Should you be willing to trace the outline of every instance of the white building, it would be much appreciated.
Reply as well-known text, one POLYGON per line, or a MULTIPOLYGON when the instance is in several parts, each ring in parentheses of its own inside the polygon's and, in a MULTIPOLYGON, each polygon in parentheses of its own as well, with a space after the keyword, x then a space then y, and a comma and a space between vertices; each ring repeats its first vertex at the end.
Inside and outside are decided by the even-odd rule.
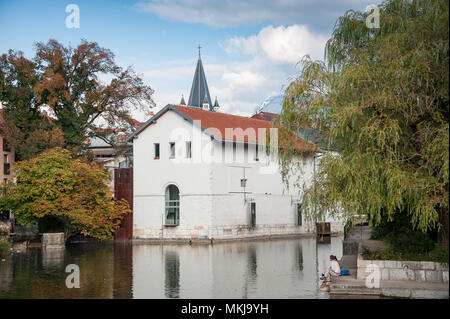
MULTIPOLYGON (((224 239, 287 235, 298 235, 314 232, 315 223, 306 220, 302 205, 302 190, 291 183, 288 191, 283 183, 275 154, 267 155, 264 146, 266 133, 271 132, 271 143, 277 140, 271 121, 219 113, 217 99, 213 107, 210 99, 201 61, 199 57, 188 106, 168 104, 127 139, 133 143, 133 237, 137 239, 224 239), (204 103, 198 106, 201 95, 204 103)), ((314 157, 319 150, 295 136, 299 148, 307 150, 310 155, 301 160, 301 180, 305 186, 310 185, 314 172, 314 157)), ((341 223, 332 223, 332 231, 342 231, 341 223)))

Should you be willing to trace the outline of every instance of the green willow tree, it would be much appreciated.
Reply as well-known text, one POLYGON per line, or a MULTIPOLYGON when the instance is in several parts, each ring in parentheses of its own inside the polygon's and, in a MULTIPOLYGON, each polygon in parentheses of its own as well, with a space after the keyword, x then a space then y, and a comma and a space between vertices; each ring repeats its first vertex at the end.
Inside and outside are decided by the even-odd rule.
MULTIPOLYGON (((449 156, 449 73, 449 42, 448 0, 384 1, 380 6, 380 28, 371 29, 366 26, 367 13, 349 11, 338 19, 325 50, 325 62, 312 60, 305 56, 301 73, 286 89, 279 124, 294 133, 305 126, 321 132, 328 140, 327 149, 336 152, 324 152, 317 170, 313 186, 306 190, 305 202, 317 216, 326 211, 332 214, 367 214, 372 225, 377 225, 383 220, 392 220, 398 212, 406 212, 415 228, 425 231, 439 227, 439 241, 448 240, 449 156)), ((283 148, 281 152, 280 162, 285 180, 296 171, 293 148, 283 148)))
MULTIPOLYGON (((132 131, 133 127, 130 111, 134 109, 146 109, 155 105, 152 99, 153 89, 144 83, 131 67, 121 68, 114 62, 114 54, 109 50, 101 47, 96 43, 83 40, 77 47, 67 47, 53 39, 45 43, 36 43, 35 48, 36 54, 32 60, 25 58, 21 52, 11 51, 0 56, 0 100, 3 104, 6 138, 28 159, 33 151, 21 146, 30 144, 25 142, 37 130, 48 130, 49 124, 62 130, 64 145, 69 148, 86 148, 86 137, 97 136, 114 145, 114 140, 107 138, 116 129, 132 131), (42 115, 44 111, 50 112, 51 118, 42 115)), ((48 148, 62 145, 50 144, 48 148)))

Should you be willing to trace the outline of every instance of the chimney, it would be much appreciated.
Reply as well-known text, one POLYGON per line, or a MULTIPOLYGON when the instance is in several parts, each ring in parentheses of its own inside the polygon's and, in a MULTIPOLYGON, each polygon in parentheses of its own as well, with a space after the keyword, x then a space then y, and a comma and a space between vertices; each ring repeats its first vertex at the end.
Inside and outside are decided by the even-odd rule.
POLYGON ((118 134, 118 138, 117 138, 119 143, 125 143, 126 136, 124 132, 119 132, 118 134))

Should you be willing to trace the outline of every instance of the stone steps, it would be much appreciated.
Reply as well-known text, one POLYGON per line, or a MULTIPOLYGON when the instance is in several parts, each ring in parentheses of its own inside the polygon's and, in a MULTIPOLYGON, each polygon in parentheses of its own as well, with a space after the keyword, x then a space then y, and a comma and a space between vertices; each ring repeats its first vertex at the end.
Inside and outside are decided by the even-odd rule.
POLYGON ((432 283, 426 282, 420 283, 408 281, 380 281, 380 288, 368 288, 365 284, 365 280, 351 278, 346 276, 337 278, 330 285, 330 295, 361 295, 386 297, 403 298, 428 299, 449 299, 449 294, 448 285, 443 283, 432 283))

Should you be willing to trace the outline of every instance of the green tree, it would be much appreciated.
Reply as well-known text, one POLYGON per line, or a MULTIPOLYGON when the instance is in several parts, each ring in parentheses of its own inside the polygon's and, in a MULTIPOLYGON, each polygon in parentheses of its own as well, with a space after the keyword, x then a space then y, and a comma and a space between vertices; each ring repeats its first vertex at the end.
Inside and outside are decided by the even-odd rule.
POLYGON ((36 54, 32 60, 26 59, 21 52, 10 51, 0 57, 0 99, 3 103, 5 121, 10 129, 6 131, 6 136, 21 153, 23 141, 30 136, 37 127, 44 130, 42 115, 47 110, 53 119, 49 121, 62 130, 65 144, 69 148, 86 148, 86 138, 90 136, 99 136, 114 145, 114 140, 108 139, 108 133, 120 128, 130 131, 133 129, 130 111, 134 109, 143 109, 154 106, 152 98, 153 91, 151 87, 144 84, 141 78, 129 67, 124 69, 116 65, 113 52, 103 48, 96 43, 83 40, 76 48, 66 47, 54 39, 45 44, 40 42, 35 45, 36 54))
MULTIPOLYGON (((309 127, 319 131, 328 138, 328 148, 337 152, 326 152, 321 159, 313 186, 307 189, 304 202, 310 207, 316 207, 316 215, 326 211, 337 215, 341 210, 347 215, 366 213, 372 224, 377 225, 383 220, 392 220, 399 212, 406 212, 414 228, 426 231, 439 226, 441 241, 448 240, 449 152, 449 101, 448 97, 449 81, 449 47, 448 0, 429 1, 417 0, 409 1, 393 0, 383 2, 380 6, 380 29, 371 29, 366 26, 367 13, 349 11, 338 19, 325 51, 325 62, 304 58, 301 74, 286 89, 280 121, 281 125, 296 133, 301 127, 309 127)), ((280 151, 284 177, 296 170, 293 160, 293 153, 288 147, 280 151)))
POLYGON ((14 169, 17 183, 8 183, 6 187, 6 196, 0 197, 0 209, 11 209, 19 223, 23 225, 32 225, 44 218, 51 217, 59 219, 64 225, 66 239, 75 233, 80 232, 81 234, 101 239, 112 239, 115 230, 119 227, 123 215, 130 211, 128 203, 124 200, 114 200, 105 182, 109 177, 108 173, 95 163, 91 163, 79 158, 73 158, 70 151, 58 147, 46 151, 35 158, 17 163, 14 169))

